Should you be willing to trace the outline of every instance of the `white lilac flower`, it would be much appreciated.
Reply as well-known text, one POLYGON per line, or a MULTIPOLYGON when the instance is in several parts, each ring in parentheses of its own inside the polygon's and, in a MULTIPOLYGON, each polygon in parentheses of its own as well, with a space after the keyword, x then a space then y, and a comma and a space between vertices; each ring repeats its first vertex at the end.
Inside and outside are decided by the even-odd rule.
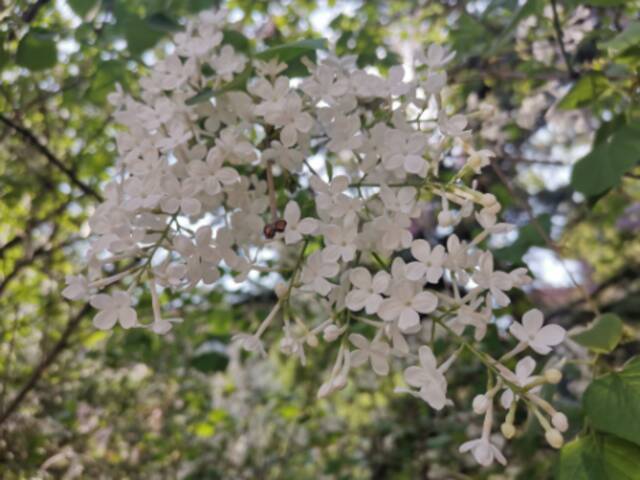
POLYGON ((493 462, 495 458, 501 465, 506 465, 506 459, 500 450, 492 443, 488 437, 483 436, 481 438, 465 442, 459 448, 459 452, 464 453, 470 451, 477 463, 483 466, 490 466, 493 462))
POLYGON ((429 283, 438 283, 444 272, 443 267, 446 257, 445 249, 442 245, 438 245, 432 249, 428 242, 422 239, 412 241, 411 252, 413 256, 417 261, 408 264, 406 270, 406 275, 409 280, 416 281, 420 281, 425 280, 429 283))
POLYGON ((389 372, 388 356, 390 351, 389 345, 383 341, 376 340, 369 342, 362 334, 349 334, 349 340, 356 348, 350 355, 352 366, 357 367, 362 365, 368 361, 375 373, 381 376, 386 376, 389 372))
POLYGON ((542 312, 536 309, 532 309, 525 313, 522 319, 522 324, 515 322, 509 328, 510 333, 518 340, 522 343, 528 345, 531 349, 540 354, 545 355, 551 351, 551 347, 556 346, 564 341, 566 334, 565 329, 558 325, 549 325, 543 326, 544 320, 542 312))
POLYGON ((506 306, 510 304, 510 299, 504 292, 510 290, 513 286, 512 278, 506 272, 494 271, 493 255, 489 252, 484 252, 479 259, 479 270, 473 276, 473 280, 481 287, 489 290, 493 298, 499 306, 506 306))
POLYGON ((384 271, 379 271, 372 277, 370 271, 363 267, 357 267, 352 269, 349 275, 349 279, 354 288, 347 294, 345 301, 347 308, 353 311, 358 311, 364 308, 367 314, 375 314, 383 300, 382 294, 388 288, 390 280, 389 274, 384 271))
POLYGON ((283 217, 286 222, 284 237, 286 244, 294 244, 302 240, 303 236, 313 234, 316 230, 318 226, 318 222, 316 219, 308 217, 301 220, 301 212, 298 203, 294 201, 287 202, 284 212, 283 217))
POLYGON ((346 215, 343 220, 342 225, 331 224, 324 227, 323 232, 326 245, 322 252, 324 259, 328 262, 336 262, 341 259, 345 262, 349 262, 355 258, 356 250, 356 241, 358 234, 358 226, 357 219, 354 213, 350 211, 350 214, 346 215))
POLYGON ((326 280, 337 275, 339 271, 339 266, 335 263, 324 261, 322 252, 316 251, 309 256, 306 261, 301 273, 301 280, 304 285, 304 289, 314 291, 323 296, 328 295, 331 290, 336 285, 326 280))
POLYGON ((103 330, 111 330, 118 322, 125 329, 131 328, 137 325, 137 315, 135 310, 131 307, 132 301, 128 293, 120 290, 116 290, 109 294, 103 293, 92 296, 90 302, 93 307, 100 311, 93 317, 93 325, 97 328, 103 330))
POLYGON ((428 346, 421 346, 419 349, 419 366, 412 366, 407 368, 404 372, 404 377, 407 384, 418 389, 418 396, 436 410, 441 410, 447 403, 447 399, 446 395, 447 385, 446 379, 441 371, 438 370, 437 363, 432 351, 428 346))
MULTIPOLYGON (((515 368, 515 375, 509 371, 502 373, 507 373, 505 376, 513 383, 520 387, 524 387, 535 379, 532 375, 536 366, 536 362, 531 357, 527 356, 518 361, 515 368)), ((507 387, 501 396, 500 401, 502 406, 507 409, 511 406, 515 396, 513 391, 507 387)))
POLYGON ((431 44, 428 48, 425 56, 421 51, 417 58, 431 69, 438 69, 443 67, 455 57, 455 52, 449 52, 447 48, 438 44, 431 44))
MULTIPOLYGON (((482 189, 473 177, 491 162, 492 151, 473 149, 467 118, 441 93, 449 84, 444 68, 455 54, 437 44, 418 54, 410 81, 405 81, 405 67, 393 64, 383 73, 357 64, 355 55, 339 58, 329 52, 315 62, 302 58, 309 75, 292 82, 285 73, 289 66, 276 58, 265 62, 235 50, 224 33, 229 27, 225 13, 205 11, 174 36, 175 50, 158 61, 141 81, 135 99, 120 90, 108 98, 114 107, 114 119, 123 127, 116 132, 117 159, 112 177, 103 187, 104 199, 88 222, 93 236, 87 254, 88 275, 69 278, 62 295, 74 300, 89 297, 98 311, 93 321, 97 328, 136 327, 165 335, 178 319, 162 319, 157 287, 168 297, 187 295, 201 283, 214 284, 223 273, 237 282, 262 281, 262 274, 286 274, 287 282, 275 287, 277 302, 256 332, 233 336, 245 349, 265 354, 261 338, 266 329, 283 328, 281 348, 305 361, 305 343, 313 348, 319 339, 330 342, 346 336, 355 347, 352 353, 342 341, 329 377, 318 393, 322 397, 347 385, 350 366, 368 363, 379 376, 390 373, 389 354, 404 364, 418 355, 420 363, 404 370, 408 391, 438 410, 448 403, 445 373, 456 353, 438 367, 430 349, 423 344, 436 334, 441 341, 472 326, 476 343, 484 337, 495 308, 509 305, 508 291, 530 282, 526 269, 496 272, 492 255, 478 248, 487 236, 509 228, 498 219, 501 207, 496 197, 482 189), (130 295, 122 291, 89 295, 123 279, 134 291, 152 285, 153 322, 137 320, 130 295), (433 206, 432 217, 451 234, 433 249, 426 240, 414 240, 425 205, 433 206), (483 229, 473 240, 461 241, 453 231, 464 218, 483 229), (457 157, 467 162, 453 180, 442 174, 442 165, 457 157), (437 311, 447 329, 433 329, 434 319, 420 317, 437 311), (354 331, 362 322, 371 333, 372 342, 354 331), (431 291, 423 287, 444 280, 448 288, 431 291), (402 258, 409 247, 414 258, 407 264, 402 258), (279 311, 286 314, 283 322, 273 321, 279 311), (361 311, 384 321, 352 314, 361 311), (214 89, 216 96, 208 99, 205 89, 214 89), (231 81, 239 88, 224 92, 231 81)), ((498 385, 473 404, 485 414, 482 437, 462 445, 483 465, 505 458, 490 441, 494 395, 511 384, 531 384, 532 359, 519 360, 514 373, 498 364, 498 385)), ((564 339, 565 331, 559 326, 544 326, 541 312, 531 311, 509 329, 519 342, 509 355, 513 359, 527 347, 544 355, 564 339)), ((508 115, 486 115, 493 105, 469 99, 468 109, 481 124, 481 138, 500 142, 508 115)), ((517 123, 528 123, 548 101, 540 96, 518 111, 517 123)), ((551 370, 543 378, 550 383, 560 381, 560 373, 551 370)), ((553 426, 565 430, 567 421, 557 414, 553 426)), ((549 437, 554 446, 563 443, 558 431, 549 437)), ((513 392, 502 393, 505 405, 513 401, 513 392)))
POLYGON ((67 286, 61 292, 64 297, 71 300, 78 300, 83 299, 87 297, 89 292, 89 284, 87 278, 83 275, 69 275, 65 277, 67 286))
POLYGON ((378 314, 384 321, 398 321, 398 325, 401 331, 405 332, 413 329, 420 324, 420 314, 427 314, 432 312, 436 309, 438 302, 437 297, 429 291, 419 291, 413 283, 409 282, 404 282, 393 287, 388 298, 379 305, 378 314))

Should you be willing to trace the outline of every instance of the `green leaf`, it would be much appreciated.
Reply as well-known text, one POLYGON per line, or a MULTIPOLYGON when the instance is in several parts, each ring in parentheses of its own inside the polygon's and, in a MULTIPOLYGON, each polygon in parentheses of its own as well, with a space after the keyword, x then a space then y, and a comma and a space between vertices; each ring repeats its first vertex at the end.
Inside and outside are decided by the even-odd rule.
POLYGON ((593 72, 584 75, 577 81, 571 89, 559 103, 558 107, 562 109, 571 109, 582 108, 591 104, 610 87, 608 79, 602 74, 597 72, 593 72))
POLYGON ((316 54, 316 50, 327 48, 325 39, 307 39, 275 46, 265 50, 256 54, 256 58, 263 60, 269 60, 276 58, 281 62, 286 63, 288 67, 284 74, 290 76, 301 76, 309 73, 301 60, 305 56, 315 62, 316 54))
POLYGON ((577 334, 572 336, 572 339, 581 345, 588 348, 593 351, 606 354, 612 352, 616 347, 622 338, 623 326, 622 320, 615 314, 608 313, 601 316, 586 330, 577 334))
POLYGON ((146 18, 146 21, 152 29, 161 32, 172 33, 182 31, 183 27, 177 22, 162 12, 158 12, 151 15, 146 18))
POLYGON ((574 189, 583 193, 588 196, 595 196, 618 184, 622 176, 635 165, 640 157, 640 125, 626 125, 613 132, 608 138, 594 146, 593 150, 574 165, 571 181, 571 185, 574 189))
POLYGON ((610 373, 593 381, 585 392, 583 401, 585 412, 593 428, 602 432, 611 433, 640 446, 640 357, 636 357, 625 365, 622 371, 610 373))
POLYGON ((89 16, 99 4, 100 0, 67 0, 69 7, 73 10, 75 14, 84 19, 89 16))
POLYGON ((208 88, 189 98, 185 102, 186 105, 193 105, 207 101, 217 95, 234 90, 242 90, 245 88, 247 80, 249 79, 253 71, 252 66, 248 64, 244 71, 239 74, 231 81, 217 89, 208 88))
POLYGON ((38 28, 33 28, 20 40, 16 55, 16 63, 33 71, 43 70, 53 67, 57 62, 57 51, 56 44, 53 38, 53 32, 38 28))
POLYGON ((223 32, 223 43, 231 45, 236 51, 247 53, 250 51, 250 43, 248 38, 240 32, 235 30, 225 29, 223 32))
POLYGON ((577 438, 563 447, 560 453, 560 457, 555 474, 555 480, 640 480, 640 447, 619 438, 608 435, 595 434, 590 436, 577 438))
POLYGON ((607 49, 614 54, 622 52, 628 48, 640 43, 640 21, 631 21, 625 29, 625 30, 606 42, 602 42, 600 46, 607 49))
POLYGON ((125 36, 130 52, 135 55, 141 54, 146 50, 153 47, 161 39, 164 34, 151 27, 149 23, 139 17, 133 16, 127 16, 124 21, 124 28, 125 36))

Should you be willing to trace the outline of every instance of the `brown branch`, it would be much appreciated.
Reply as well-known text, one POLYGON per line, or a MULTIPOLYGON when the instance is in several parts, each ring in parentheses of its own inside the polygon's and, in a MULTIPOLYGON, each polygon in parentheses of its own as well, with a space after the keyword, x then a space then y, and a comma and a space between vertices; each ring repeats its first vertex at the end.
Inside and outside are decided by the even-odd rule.
POLYGON ((98 192, 78 178, 75 172, 67 166, 59 159, 43 144, 42 144, 32 132, 1 114, 0 119, 3 123, 16 131, 29 143, 37 150, 55 167, 66 175, 74 185, 75 185, 84 193, 91 196, 97 200, 102 202, 102 197, 98 192))
POLYGON ((78 327, 81 321, 91 308, 88 302, 68 322, 60 338, 49 352, 40 362, 31 375, 28 380, 0 415, 0 426, 17 410, 21 403, 35 386, 48 368, 54 363, 57 358, 67 347, 71 336, 78 327))
POLYGON ((557 4, 556 0, 550 0, 551 2, 553 19, 553 23, 556 39, 560 49, 562 56, 567 68, 570 79, 575 79, 579 76, 572 66, 570 58, 568 53, 566 50, 563 39, 563 32, 560 24, 559 17, 557 9, 557 4))
POLYGON ((507 189, 513 198, 526 212, 534 228, 538 232, 548 248, 554 252, 559 257, 561 265, 567 274, 573 284, 581 293, 585 300, 596 316, 601 315, 597 305, 593 300, 587 289, 576 281, 573 275, 565 265, 562 259, 563 257, 561 249, 550 237, 544 229, 536 217, 531 207, 528 202, 520 197, 517 193, 509 180, 499 167, 494 159, 491 159, 491 166, 497 176, 507 189))
POLYGON ((41 8, 51 1, 49 0, 38 0, 28 7, 23 14, 22 18, 24 22, 29 23, 35 18, 41 8))

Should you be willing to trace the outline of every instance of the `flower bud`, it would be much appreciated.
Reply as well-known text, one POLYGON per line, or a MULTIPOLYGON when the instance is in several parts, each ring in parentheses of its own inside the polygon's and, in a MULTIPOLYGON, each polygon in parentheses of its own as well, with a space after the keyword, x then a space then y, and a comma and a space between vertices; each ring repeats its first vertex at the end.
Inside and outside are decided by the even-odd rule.
POLYGON ((331 392, 332 394, 332 382, 328 382, 322 384, 317 393, 317 397, 319 398, 323 398, 327 397, 331 392))
POLYGON ((494 194, 486 193, 482 195, 481 200, 481 204, 485 207, 491 207, 497 203, 497 199, 494 194))
POLYGON ((313 348, 313 347, 317 347, 319 342, 316 335, 312 333, 311 333, 307 335, 305 340, 306 340, 307 345, 308 345, 313 348))
POLYGON ((486 412, 489 406, 489 401, 486 395, 478 395, 473 399, 472 406, 473 410, 477 415, 483 414, 486 412))
POLYGON ((280 344, 280 349, 282 353, 286 355, 290 355, 296 351, 296 346, 295 342, 292 338, 288 337, 285 337, 281 339, 280 344))
POLYGON ((546 370, 544 373, 544 377, 547 382, 551 384, 557 384, 561 381, 562 377, 562 374, 558 369, 553 368, 546 370))
POLYGON ((510 439, 514 437, 516 430, 513 424, 504 422, 501 426, 501 431, 503 435, 506 439, 510 439))
POLYGON ((285 298, 288 292, 288 287, 285 283, 279 282, 281 283, 276 284, 274 289, 276 296, 280 299, 285 298))
POLYGON ((549 445, 556 449, 560 449, 563 445, 564 441, 562 434, 557 430, 552 428, 546 431, 545 437, 549 445))
POLYGON ((441 227, 448 227, 454 225, 456 222, 456 217, 454 213, 448 210, 444 210, 439 213, 437 217, 438 223, 441 227))
POLYGON ((347 383, 347 379, 345 375, 341 374, 340 373, 332 382, 333 391, 334 390, 341 390, 345 387, 347 383))
POLYGON ((553 425, 557 430, 561 432, 565 432, 568 428, 568 420, 565 414, 561 412, 556 412, 552 417, 552 423, 553 425))
POLYGON ((323 335, 324 340, 328 342, 332 342, 336 340, 341 334, 342 332, 340 328, 333 324, 331 324, 324 328, 323 335))

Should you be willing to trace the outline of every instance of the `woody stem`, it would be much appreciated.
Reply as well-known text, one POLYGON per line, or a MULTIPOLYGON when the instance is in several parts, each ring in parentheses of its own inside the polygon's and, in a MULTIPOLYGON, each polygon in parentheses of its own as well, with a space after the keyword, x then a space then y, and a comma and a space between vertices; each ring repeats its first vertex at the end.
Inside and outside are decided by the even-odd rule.
POLYGON ((272 222, 276 222, 278 218, 277 217, 277 208, 274 183, 272 168, 273 162, 274 161, 270 160, 267 163, 267 167, 266 169, 269 198, 270 205, 271 217, 272 222))

